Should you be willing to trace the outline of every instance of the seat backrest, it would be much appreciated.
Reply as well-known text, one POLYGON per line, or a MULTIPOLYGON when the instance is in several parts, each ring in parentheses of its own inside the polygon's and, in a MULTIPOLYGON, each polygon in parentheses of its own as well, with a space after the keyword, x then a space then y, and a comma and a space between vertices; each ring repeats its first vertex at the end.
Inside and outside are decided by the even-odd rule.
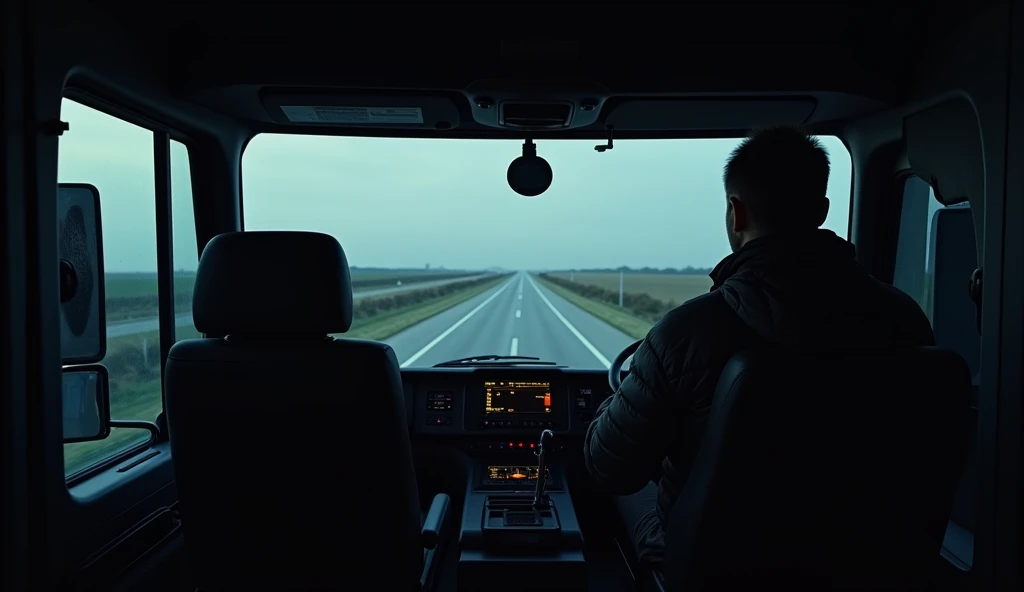
POLYGON ((685 487, 673 508, 666 530, 665 585, 666 590, 725 589, 906 589, 916 586, 935 569, 967 447, 971 378, 965 361, 954 352, 936 347, 871 352, 807 355, 778 350, 746 351, 729 360, 717 386, 704 440, 685 487))
POLYGON ((390 346, 377 342, 336 339, 328 335, 347 331, 352 321, 352 296, 348 265, 339 243, 327 234, 297 232, 247 232, 218 235, 204 248, 197 275, 192 308, 197 330, 222 337, 180 341, 171 348, 165 374, 167 416, 186 547, 196 585, 203 590, 340 589, 356 578, 373 578, 375 588, 412 589, 418 585, 423 563, 418 496, 398 362, 390 346))

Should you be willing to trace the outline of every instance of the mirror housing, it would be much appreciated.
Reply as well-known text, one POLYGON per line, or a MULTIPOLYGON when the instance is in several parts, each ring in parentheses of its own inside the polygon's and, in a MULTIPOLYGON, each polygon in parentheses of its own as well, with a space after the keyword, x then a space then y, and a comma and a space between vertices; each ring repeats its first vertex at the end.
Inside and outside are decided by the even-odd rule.
POLYGON ((536 154, 536 146, 530 139, 526 139, 523 145, 523 155, 512 161, 507 172, 507 181, 511 189, 517 193, 526 197, 535 197, 545 192, 551 185, 553 178, 553 172, 548 162, 536 154))
POLYGON ((91 184, 59 183, 57 197, 58 223, 58 269, 60 289, 61 351, 63 364, 96 364, 104 358, 106 351, 106 329, 103 258, 99 191, 91 184))
POLYGON ((111 428, 109 401, 109 380, 106 368, 101 365, 86 365, 84 366, 70 366, 62 368, 62 394, 63 440, 64 444, 103 440, 109 436, 111 428))

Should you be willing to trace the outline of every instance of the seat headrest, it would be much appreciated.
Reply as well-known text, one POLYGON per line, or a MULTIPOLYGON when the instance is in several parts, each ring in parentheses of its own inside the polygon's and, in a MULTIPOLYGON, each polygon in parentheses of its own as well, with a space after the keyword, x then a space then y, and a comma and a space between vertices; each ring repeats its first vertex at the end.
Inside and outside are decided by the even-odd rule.
POLYGON ((207 244, 200 259, 193 296, 193 316, 196 329, 203 333, 246 335, 320 335, 345 332, 350 328, 353 314, 352 286, 347 259, 336 238, 321 233, 280 231, 220 233, 207 244))

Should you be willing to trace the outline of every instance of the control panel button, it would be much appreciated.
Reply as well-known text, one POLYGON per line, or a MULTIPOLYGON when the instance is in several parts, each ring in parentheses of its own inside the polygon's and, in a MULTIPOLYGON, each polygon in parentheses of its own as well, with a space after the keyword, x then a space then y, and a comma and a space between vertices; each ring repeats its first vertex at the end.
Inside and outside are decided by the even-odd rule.
POLYGON ((587 409, 591 408, 592 402, 592 388, 579 388, 577 394, 577 405, 579 409, 587 409))
POLYGON ((525 430, 549 428, 550 429, 562 429, 557 421, 549 420, 488 420, 478 419, 476 422, 476 429, 484 430, 491 429, 521 429, 525 430))
POLYGON ((426 411, 450 412, 453 408, 453 393, 449 391, 428 391, 427 396, 426 411))

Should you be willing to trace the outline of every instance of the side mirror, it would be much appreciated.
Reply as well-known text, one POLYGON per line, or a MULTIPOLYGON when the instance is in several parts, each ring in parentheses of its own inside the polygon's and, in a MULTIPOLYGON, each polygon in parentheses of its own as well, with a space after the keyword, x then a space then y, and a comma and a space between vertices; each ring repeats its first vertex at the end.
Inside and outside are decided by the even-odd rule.
POLYGON ((62 375, 63 443, 70 443, 103 440, 110 435, 109 386, 107 370, 103 365, 65 366, 62 375))
POLYGON ((93 364, 102 360, 106 352, 106 336, 104 279, 99 192, 92 184, 60 183, 57 188, 59 255, 58 269, 60 285, 61 353, 64 364, 93 364))

